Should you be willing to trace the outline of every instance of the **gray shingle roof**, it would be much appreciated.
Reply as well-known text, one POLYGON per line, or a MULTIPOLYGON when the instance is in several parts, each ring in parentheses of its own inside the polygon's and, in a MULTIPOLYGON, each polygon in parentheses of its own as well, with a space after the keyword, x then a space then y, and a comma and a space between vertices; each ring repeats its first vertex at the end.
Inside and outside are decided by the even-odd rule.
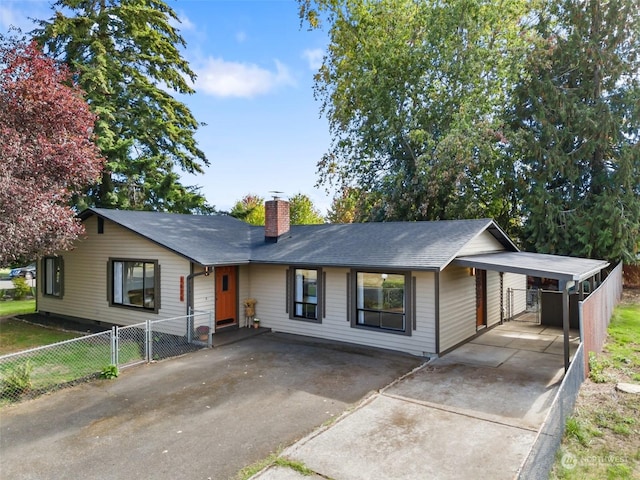
MULTIPOLYGON (((322 266, 335 266, 412 269, 442 269, 456 256, 463 246, 486 229, 496 227, 491 219, 423 222, 396 222, 292 226, 290 233, 279 240, 277 244, 265 244, 263 239, 252 235, 252 263, 304 264, 322 266)), ((509 241, 504 247, 509 248, 513 246, 509 241)))
POLYGON ((264 227, 251 226, 232 217, 216 215, 208 216, 92 208, 81 213, 80 218, 85 219, 94 214, 110 220, 197 263, 204 265, 215 265, 253 263, 405 269, 443 269, 458 253, 464 245, 487 229, 509 250, 517 249, 491 219, 424 222, 399 222, 292 226, 290 232, 279 239, 277 243, 264 243, 264 227))
POLYGON ((112 221, 128 229, 197 263, 204 265, 215 265, 248 263, 250 256, 250 226, 236 218, 225 216, 190 215, 141 211, 132 211, 92 208, 82 212, 79 216, 83 220, 94 214, 112 221))

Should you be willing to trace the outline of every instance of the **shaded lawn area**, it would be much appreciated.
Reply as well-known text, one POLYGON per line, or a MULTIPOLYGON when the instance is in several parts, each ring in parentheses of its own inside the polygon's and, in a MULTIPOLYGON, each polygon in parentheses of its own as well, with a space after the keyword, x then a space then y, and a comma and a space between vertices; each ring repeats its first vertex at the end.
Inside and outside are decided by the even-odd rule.
POLYGON ((14 318, 7 318, 0 321, 0 355, 3 355, 40 346, 54 343, 80 336, 78 333, 68 332, 33 324, 14 318))
POLYGON ((0 317, 5 316, 31 313, 35 312, 35 299, 30 299, 26 300, 20 300, 0 301, 0 317))

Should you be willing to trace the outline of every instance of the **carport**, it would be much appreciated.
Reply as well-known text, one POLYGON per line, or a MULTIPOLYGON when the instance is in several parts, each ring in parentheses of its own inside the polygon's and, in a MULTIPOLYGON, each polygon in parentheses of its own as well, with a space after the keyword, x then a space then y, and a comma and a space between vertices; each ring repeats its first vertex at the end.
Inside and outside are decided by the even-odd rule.
POLYGON ((593 291, 596 282, 600 283, 602 270, 610 265, 607 261, 518 251, 516 252, 501 252, 459 257, 452 263, 458 266, 499 272, 521 274, 533 277, 553 279, 558 281, 559 289, 562 293, 562 319, 564 338, 564 360, 565 372, 568 368, 570 362, 569 337, 569 289, 575 285, 580 301, 584 299, 583 282, 589 281, 590 287, 589 292, 593 291))

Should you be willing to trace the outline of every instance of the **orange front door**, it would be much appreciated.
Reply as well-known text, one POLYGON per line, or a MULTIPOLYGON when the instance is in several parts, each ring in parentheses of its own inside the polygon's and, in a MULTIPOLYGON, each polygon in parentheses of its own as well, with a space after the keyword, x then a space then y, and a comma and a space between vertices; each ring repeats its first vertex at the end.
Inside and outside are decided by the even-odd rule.
POLYGON ((232 266, 228 267, 215 267, 216 298, 215 303, 215 310, 216 328, 237 325, 238 312, 237 292, 237 267, 232 266))
POLYGON ((487 274, 486 270, 476 270, 476 327, 486 326, 486 310, 487 312, 486 303, 487 299, 486 290, 487 274))

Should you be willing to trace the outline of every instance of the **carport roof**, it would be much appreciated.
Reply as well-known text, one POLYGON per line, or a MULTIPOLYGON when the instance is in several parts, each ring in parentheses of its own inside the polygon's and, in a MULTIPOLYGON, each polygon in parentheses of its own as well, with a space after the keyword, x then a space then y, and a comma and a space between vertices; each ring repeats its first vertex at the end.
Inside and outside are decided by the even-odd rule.
POLYGON ((498 252, 496 253, 458 257, 453 263, 458 266, 476 268, 486 270, 523 274, 534 277, 539 277, 569 281, 583 281, 595 275, 610 264, 607 261, 527 252, 498 252))

